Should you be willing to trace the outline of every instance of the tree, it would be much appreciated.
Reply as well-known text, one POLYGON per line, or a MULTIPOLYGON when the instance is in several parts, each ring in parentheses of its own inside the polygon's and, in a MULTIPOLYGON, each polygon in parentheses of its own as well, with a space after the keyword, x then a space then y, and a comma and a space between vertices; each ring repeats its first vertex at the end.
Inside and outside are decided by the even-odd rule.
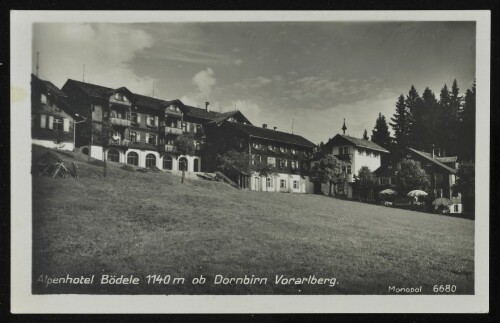
POLYGON ((445 84, 440 93, 438 120, 436 127, 442 135, 439 136, 440 140, 438 143, 442 151, 445 150, 452 154, 456 154, 458 148, 459 128, 459 116, 463 99, 459 94, 459 88, 456 80, 454 80, 451 91, 449 91, 447 85, 445 84))
POLYGON ((459 166, 457 174, 457 179, 456 183, 454 187, 454 191, 462 195, 462 202, 465 210, 469 212, 474 212, 475 202, 475 164, 472 162, 462 162, 459 166))
POLYGON ((359 197, 360 201, 367 201, 370 194, 368 193, 372 190, 376 183, 376 179, 369 168, 366 165, 360 168, 358 175, 354 175, 354 187, 358 188, 359 193, 359 197))
POLYGON ((391 139, 388 126, 385 117, 380 112, 374 128, 372 131, 371 141, 385 148, 389 147, 390 143, 391 143, 391 139))
POLYGON ((408 119, 408 109, 407 109, 404 96, 401 94, 398 99, 396 103, 396 111, 391 119, 392 123, 390 124, 394 131, 395 140, 397 144, 401 147, 405 147, 408 145, 409 133, 409 127, 407 119, 408 119))
MULTIPOLYGON (((189 135, 182 135, 177 138, 174 142, 174 146, 177 152, 181 155, 193 155, 195 151, 195 147, 194 138, 193 136, 188 134, 189 135)), ((181 183, 183 183, 185 178, 185 164, 182 169, 182 178, 181 183)))
POLYGON ((102 152, 103 156, 103 176, 107 178, 107 163, 106 152, 109 148, 110 142, 113 135, 114 131, 113 127, 108 118, 103 118, 103 120, 101 132, 101 141, 103 148, 102 152))
POLYGON ((344 181, 345 179, 342 172, 342 162, 333 155, 331 154, 326 154, 320 159, 319 164, 315 166, 312 170, 311 179, 312 177, 313 182, 329 184, 329 196, 333 196, 332 191, 333 186, 338 184, 344 181))
POLYGON ((414 118, 415 112, 422 101, 415 87, 412 85, 405 100, 406 112, 407 112, 406 119, 406 125, 408 133, 408 140, 407 145, 414 148, 414 143, 419 141, 419 136, 418 131, 414 127, 414 118))
POLYGON ((475 139, 476 121, 475 117, 476 111, 476 85, 474 80, 472 88, 467 90, 464 99, 463 109, 461 115, 460 132, 460 144, 458 152, 461 160, 470 161, 475 161, 475 139))
MULTIPOLYGON (((252 171, 257 173, 260 177, 265 177, 267 182, 267 178, 274 175, 278 173, 275 166, 262 162, 256 162, 251 168, 252 171)), ((266 186, 266 191, 267 189, 267 184, 266 186)))
POLYGON ((397 182, 398 192, 405 194, 412 190, 419 189, 424 190, 428 188, 430 184, 430 177, 421 166, 419 162, 414 160, 410 160, 401 161, 401 168, 397 174, 397 182))
POLYGON ((438 126, 438 117, 439 105, 434 93, 427 87, 423 92, 421 102, 417 106, 414 116, 414 127, 415 133, 419 135, 418 138, 414 140, 414 148, 430 152, 432 148, 438 141, 441 136, 441 130, 438 126))
POLYGON ((367 131, 365 128, 362 139, 367 140, 369 140, 368 133, 367 135, 367 131))
POLYGON ((245 152, 238 152, 234 150, 231 150, 221 155, 218 153, 216 158, 218 167, 222 172, 227 173, 247 173, 247 174, 251 172, 250 161, 250 155, 245 152))

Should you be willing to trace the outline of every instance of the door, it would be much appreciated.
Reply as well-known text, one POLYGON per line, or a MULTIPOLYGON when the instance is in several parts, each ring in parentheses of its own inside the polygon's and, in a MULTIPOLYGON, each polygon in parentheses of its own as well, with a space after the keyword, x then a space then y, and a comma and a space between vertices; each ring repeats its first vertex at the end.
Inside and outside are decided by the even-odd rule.
POLYGON ((199 159, 194 159, 194 165, 193 163, 194 168, 194 172, 199 172, 199 159))
POLYGON ((259 177, 255 177, 254 180, 254 190, 257 191, 261 191, 261 182, 259 177))

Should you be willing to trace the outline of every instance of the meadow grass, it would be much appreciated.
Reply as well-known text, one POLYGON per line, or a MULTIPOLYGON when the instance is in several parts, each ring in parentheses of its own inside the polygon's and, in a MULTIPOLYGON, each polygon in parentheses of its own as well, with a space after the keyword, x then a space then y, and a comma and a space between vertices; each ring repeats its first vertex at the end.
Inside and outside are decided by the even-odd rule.
MULTIPOLYGON (((335 199, 323 196, 301 194, 254 192, 235 189, 224 183, 187 179, 183 184, 180 177, 171 174, 131 172, 120 168, 121 164, 109 163, 107 178, 102 177, 102 168, 88 163, 85 156, 78 156, 80 179, 33 176, 33 280, 43 274, 56 277, 69 275, 133 274, 144 282, 148 274, 170 275, 187 279, 184 285, 162 284, 129 286, 87 285, 66 287, 62 285, 47 288, 34 284, 33 293, 206 294, 387 294, 388 286, 407 287, 423 286, 424 293, 431 294, 434 284, 456 284, 458 294, 472 294, 474 290, 474 221, 335 199), (339 283, 334 287, 319 285, 274 285, 275 274, 290 277, 336 277, 339 283), (213 285, 213 278, 218 274, 228 277, 268 277, 268 285, 213 285), (207 278, 207 283, 200 286, 191 284, 191 279, 201 275, 207 278)), ((47 149, 33 146, 34 160, 47 149)), ((69 165, 72 153, 57 154, 69 165)))

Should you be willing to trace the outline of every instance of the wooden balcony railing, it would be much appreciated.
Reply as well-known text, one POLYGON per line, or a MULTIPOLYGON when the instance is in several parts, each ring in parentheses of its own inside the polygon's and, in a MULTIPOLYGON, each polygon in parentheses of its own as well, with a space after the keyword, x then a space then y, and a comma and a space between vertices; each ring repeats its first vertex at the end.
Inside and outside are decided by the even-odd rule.
POLYGON ((179 135, 183 134, 183 130, 179 128, 176 128, 165 126, 165 131, 163 132, 168 133, 179 135))
POLYGON ((172 145, 165 144, 164 146, 165 150, 165 152, 176 152, 176 147, 172 145))
POLYGON ((109 119, 111 124, 121 126, 125 126, 127 127, 131 125, 131 121, 127 119, 115 118, 112 117, 109 119))
POLYGON ((110 147, 111 146, 122 147, 129 147, 130 145, 130 140, 126 139, 116 139, 111 138, 109 142, 110 147))

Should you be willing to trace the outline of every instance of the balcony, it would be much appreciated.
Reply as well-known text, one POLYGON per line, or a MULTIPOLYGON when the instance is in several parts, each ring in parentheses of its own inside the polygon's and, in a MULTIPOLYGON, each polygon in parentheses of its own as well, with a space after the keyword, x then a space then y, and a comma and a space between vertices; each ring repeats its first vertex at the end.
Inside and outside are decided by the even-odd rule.
POLYGON ((165 133, 168 134, 168 133, 172 134, 179 135, 183 134, 183 130, 179 128, 176 128, 165 126, 165 133))
POLYGON ((119 126, 123 126, 127 127, 131 125, 131 121, 127 119, 125 119, 110 117, 112 118, 109 118, 111 124, 119 126))
POLYGON ((130 140, 126 139, 111 139, 109 143, 110 146, 121 147, 129 147, 130 143, 130 140))
POLYGON ((175 153, 176 151, 176 147, 172 145, 165 144, 164 146, 165 148, 165 152, 170 152, 175 153))
POLYGON ((339 154, 334 156, 336 157, 336 158, 342 161, 347 161, 352 162, 353 158, 353 154, 339 154))

